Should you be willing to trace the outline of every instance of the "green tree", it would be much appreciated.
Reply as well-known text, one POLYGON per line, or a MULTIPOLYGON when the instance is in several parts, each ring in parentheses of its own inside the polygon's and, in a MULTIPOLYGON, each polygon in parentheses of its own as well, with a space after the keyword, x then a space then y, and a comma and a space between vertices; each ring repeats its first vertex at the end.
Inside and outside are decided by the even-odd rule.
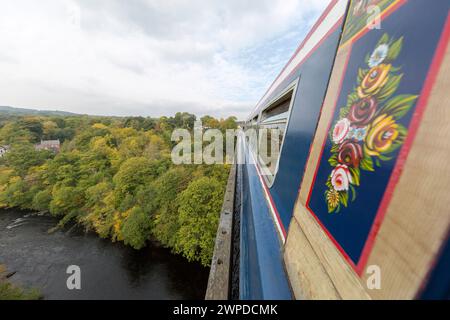
POLYGON ((188 185, 192 178, 192 171, 185 167, 180 166, 170 169, 169 171, 162 175, 154 182, 155 190, 157 190, 157 203, 158 207, 155 214, 155 225, 153 229, 153 232, 158 241, 160 241, 165 247, 173 248, 177 240, 177 235, 180 225, 178 219, 178 202, 176 201, 177 197, 188 185))
POLYGON ((214 240, 216 235, 221 207, 223 199, 224 189, 223 185, 216 180, 208 177, 204 177, 192 182, 185 191, 180 194, 177 200, 179 204, 178 212, 180 228, 178 232, 178 238, 174 249, 191 261, 199 261, 206 266, 210 264, 212 258, 214 247, 214 240))
POLYGON ((149 214, 145 212, 141 207, 138 206, 131 209, 129 213, 122 226, 122 234, 125 244, 129 245, 135 249, 140 249, 144 247, 146 242, 149 238, 151 234, 152 221, 149 214))
POLYGON ((34 195, 32 203, 32 207, 34 210, 41 211, 45 211, 49 210, 50 203, 52 200, 52 198, 50 190, 46 189, 41 191, 40 191, 34 195))
POLYGON ((52 199, 49 206, 50 213, 55 216, 68 216, 72 217, 80 213, 81 209, 84 204, 84 195, 83 191, 75 187, 60 186, 62 187, 54 186, 52 194, 52 199))
POLYGON ((53 156, 52 152, 44 150, 42 151, 36 151, 33 145, 29 144, 16 144, 11 147, 11 151, 6 154, 5 159, 6 164, 10 167, 15 169, 20 175, 25 175, 28 170, 29 169, 34 166, 42 165, 45 161, 52 158, 53 156))
MULTIPOLYGON (((11 144, 11 149, 0 161, 0 207, 15 207, 49 212, 60 219, 60 227, 71 219, 81 224, 88 230, 94 230, 100 237, 122 242, 137 249, 142 248, 151 237, 156 241, 191 260, 201 261, 205 265, 209 264, 212 253, 223 192, 228 177, 229 167, 216 165, 174 166, 170 157, 172 145, 171 132, 176 127, 192 130, 196 119, 195 115, 180 112, 173 117, 163 117, 156 119, 139 117, 127 118, 76 116, 47 116, 31 117, 17 116, 0 119, 0 144, 11 144), (50 151, 36 151, 33 143, 41 139, 55 139, 66 140, 57 156, 50 151)), ((236 118, 219 119, 207 116, 202 119, 205 125, 223 130, 234 127, 236 118)))
POLYGON ((30 200, 27 196, 27 185, 25 181, 19 176, 15 176, 10 178, 8 183, 6 187, 2 193, 0 193, 0 203, 4 203, 9 207, 17 207, 27 209, 30 202, 30 200))

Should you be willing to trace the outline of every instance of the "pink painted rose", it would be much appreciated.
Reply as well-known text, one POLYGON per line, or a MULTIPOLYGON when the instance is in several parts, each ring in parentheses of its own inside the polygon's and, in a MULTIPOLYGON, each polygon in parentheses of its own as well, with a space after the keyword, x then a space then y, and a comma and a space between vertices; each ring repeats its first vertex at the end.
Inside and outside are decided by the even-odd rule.
POLYGON ((331 178, 331 182, 333 186, 336 191, 348 191, 350 183, 352 183, 352 178, 349 170, 347 166, 345 165, 339 165, 332 171, 331 178))
POLYGON ((335 126, 333 130, 332 138, 334 143, 338 144, 342 143, 345 139, 350 129, 350 121, 346 118, 344 118, 339 121, 335 126))

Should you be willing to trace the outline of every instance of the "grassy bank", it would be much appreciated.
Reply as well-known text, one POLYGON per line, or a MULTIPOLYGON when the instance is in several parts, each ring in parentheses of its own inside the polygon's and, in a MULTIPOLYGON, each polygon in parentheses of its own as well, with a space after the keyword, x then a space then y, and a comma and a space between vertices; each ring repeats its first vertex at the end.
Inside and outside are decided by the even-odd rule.
POLYGON ((12 284, 7 280, 6 275, 7 275, 6 268, 2 265, 0 265, 0 300, 37 300, 42 298, 42 296, 37 289, 32 289, 26 290, 12 284))

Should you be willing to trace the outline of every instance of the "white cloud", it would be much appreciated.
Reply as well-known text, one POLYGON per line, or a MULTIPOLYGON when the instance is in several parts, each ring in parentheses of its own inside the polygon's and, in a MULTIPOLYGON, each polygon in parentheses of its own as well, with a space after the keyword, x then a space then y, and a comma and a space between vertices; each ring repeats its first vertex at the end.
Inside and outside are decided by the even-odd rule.
POLYGON ((57 109, 90 114, 143 115, 170 115, 177 111, 187 111, 201 115, 207 113, 218 116, 235 114, 243 118, 263 93, 318 15, 330 0, 229 0, 225 1, 199 0, 188 1, 118 0, 16 0, 3 2, 0 14, 0 89, 0 105, 57 109))

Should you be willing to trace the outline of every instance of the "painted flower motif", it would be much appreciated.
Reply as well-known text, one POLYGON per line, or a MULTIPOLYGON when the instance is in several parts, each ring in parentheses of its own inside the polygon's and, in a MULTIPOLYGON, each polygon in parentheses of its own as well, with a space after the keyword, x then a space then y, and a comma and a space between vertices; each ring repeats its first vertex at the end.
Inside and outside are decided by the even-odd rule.
MULTIPOLYGON (((339 110, 337 123, 332 129, 330 135, 333 142, 331 149, 331 155, 328 162, 333 169, 326 182, 327 189, 324 194, 329 213, 338 212, 344 207, 348 207, 349 203, 356 200, 357 187, 361 185, 362 171, 375 172, 377 167, 381 167, 383 162, 390 161, 394 158, 394 151, 398 150, 407 134, 407 130, 401 122, 401 118, 407 114, 413 106, 419 96, 411 94, 396 94, 403 76, 400 72, 401 67, 393 67, 393 62, 400 54, 403 44, 403 37, 396 39, 391 38, 388 34, 384 34, 380 39, 377 46, 367 61, 368 68, 359 68, 357 78, 357 82, 352 92, 348 94, 346 105, 339 110)), ((365 4, 380 3, 376 0, 368 0, 364 1, 354 2, 356 10, 365 4)))
POLYGON ((371 156, 378 156, 383 153, 388 151, 391 147, 394 142, 399 136, 398 125, 392 116, 384 114, 374 120, 368 130, 365 148, 367 153, 371 156))
POLYGON ((388 54, 389 50, 389 46, 386 44, 381 44, 375 49, 370 58, 368 64, 370 68, 373 68, 381 64, 386 58, 388 54))
POLYGON ((370 123, 374 116, 377 110, 377 103, 374 97, 367 97, 360 100, 353 105, 350 109, 349 113, 348 118, 353 125, 359 127, 365 127, 370 123))
POLYGON ((339 193, 336 190, 332 189, 330 190, 328 190, 326 194, 326 199, 328 204, 331 209, 335 209, 339 205, 340 201, 339 193))
POLYGON ((392 65, 390 64, 381 64, 377 66, 369 70, 369 71, 362 81, 361 85, 358 87, 357 91, 359 98, 365 98, 369 96, 377 94, 381 89, 385 85, 389 79, 389 75, 392 65))
POLYGON ((347 166, 345 165, 339 165, 332 171, 331 178, 331 183, 335 191, 348 191, 350 184, 352 181, 351 175, 349 170, 347 166))
POLYGON ((364 141, 367 133, 367 127, 362 128, 352 127, 351 127, 345 139, 346 140, 354 140, 357 142, 364 141))
POLYGON ((358 167, 363 156, 363 151, 361 145, 358 144, 351 141, 346 141, 346 142, 342 144, 339 150, 338 157, 338 162, 347 166, 356 168, 358 167))
POLYGON ((332 137, 333 141, 335 144, 339 144, 344 141, 348 134, 350 129, 350 122, 348 119, 344 118, 339 121, 335 126, 333 130, 332 137))
POLYGON ((364 141, 367 133, 367 127, 363 128, 359 128, 354 130, 352 138, 357 141, 364 141))

